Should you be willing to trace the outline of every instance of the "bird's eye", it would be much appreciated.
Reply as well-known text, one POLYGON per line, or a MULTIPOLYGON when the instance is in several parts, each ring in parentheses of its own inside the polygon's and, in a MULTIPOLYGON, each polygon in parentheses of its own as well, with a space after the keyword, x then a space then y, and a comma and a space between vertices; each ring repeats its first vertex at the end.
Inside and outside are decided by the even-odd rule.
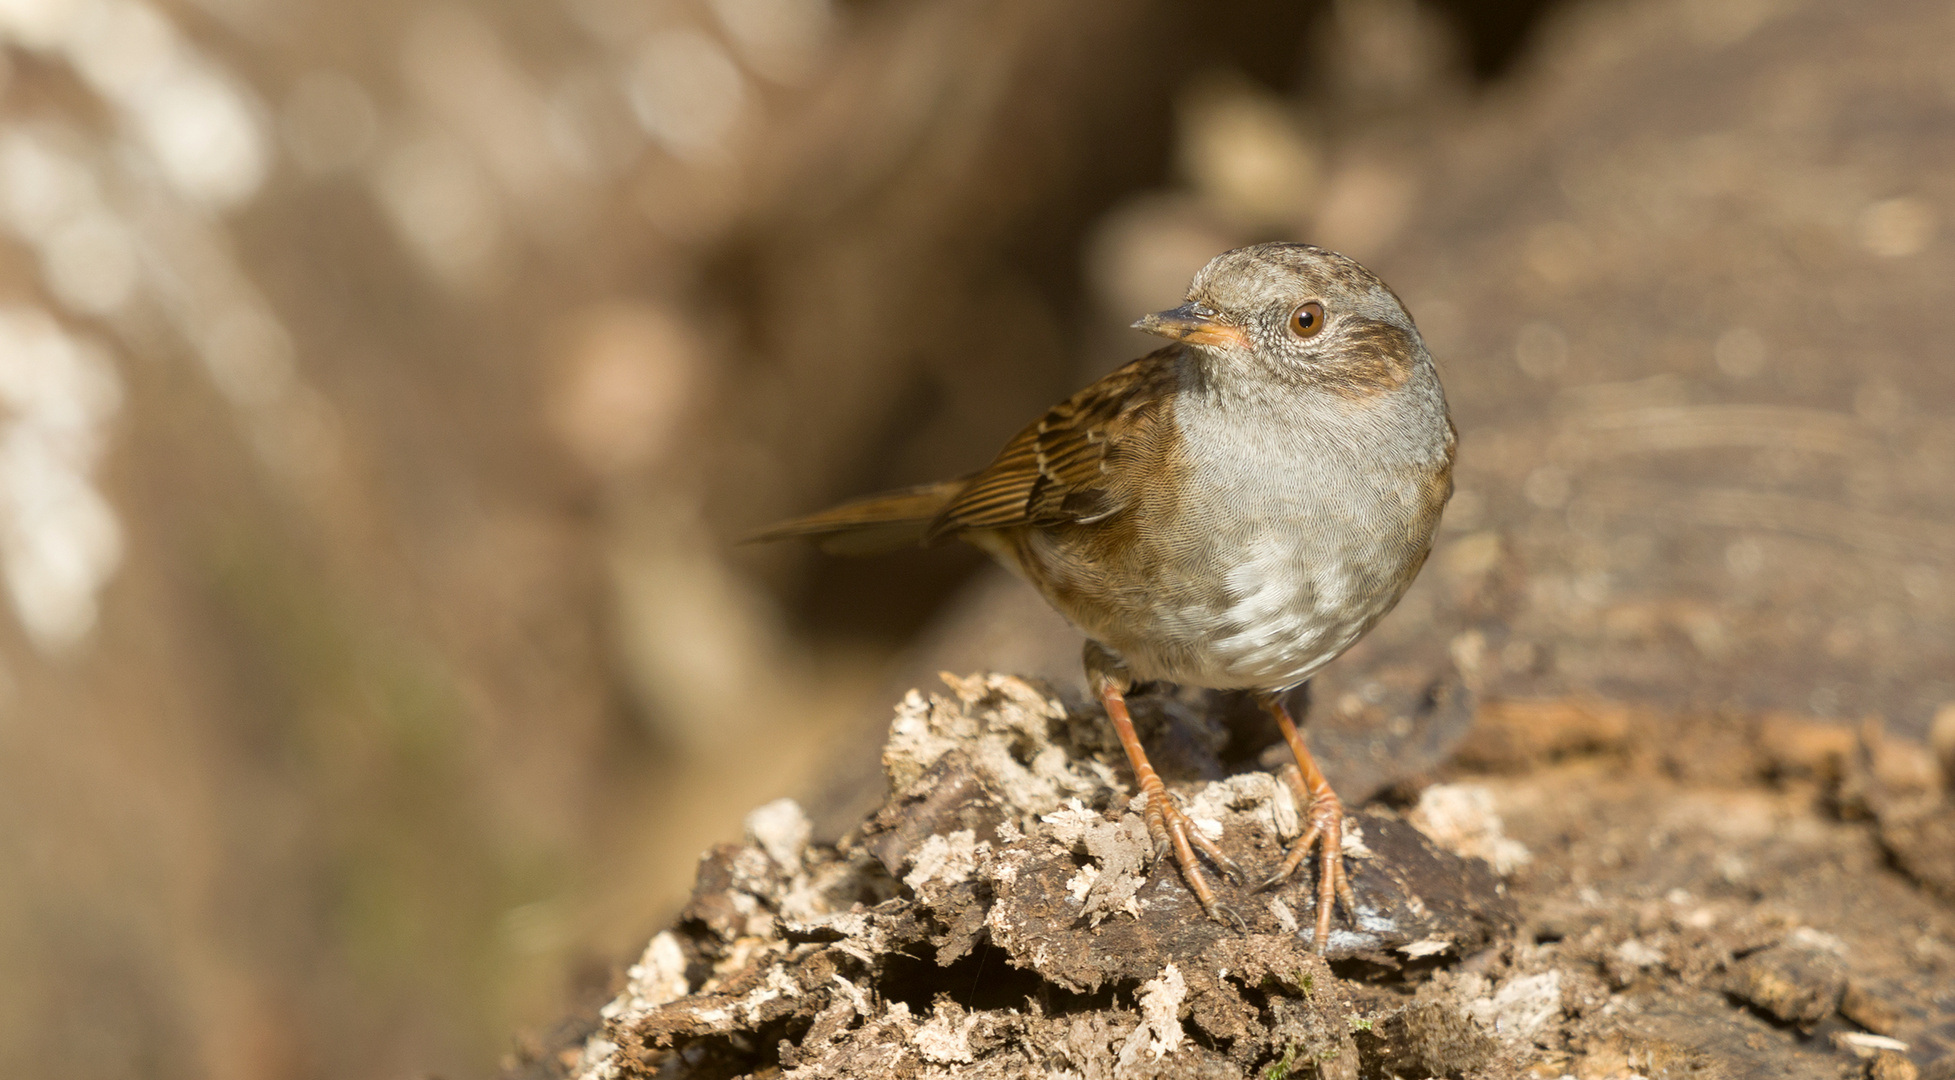
POLYGON ((1288 328, 1292 334, 1300 338, 1310 338, 1321 330, 1325 321, 1325 315, 1323 307, 1319 302, 1311 301, 1298 306, 1291 314, 1288 321, 1288 328))

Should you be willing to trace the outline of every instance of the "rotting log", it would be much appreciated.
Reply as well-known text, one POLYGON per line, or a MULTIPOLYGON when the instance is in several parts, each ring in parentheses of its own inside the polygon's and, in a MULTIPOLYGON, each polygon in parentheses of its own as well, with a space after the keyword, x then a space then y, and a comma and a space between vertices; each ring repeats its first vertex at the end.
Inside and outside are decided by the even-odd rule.
MULTIPOLYGON (((1154 859, 1116 748, 1099 717, 1014 677, 947 678, 949 694, 912 693, 899 705, 883 758, 893 795, 837 844, 811 842, 807 817, 788 799, 755 810, 745 843, 712 849, 676 925, 655 937, 615 998, 554 1051, 531 1051, 511 1074, 560 1077, 1183 1076, 1516 1077, 1545 1068, 1587 1077, 1932 1075, 1955 1067, 1955 912, 1891 839, 1940 835, 1955 812, 1931 752, 1870 728, 1843 744, 1814 722, 1650 713, 1615 741, 1589 739, 1555 762, 1452 774, 1398 805, 1360 809, 1347 845, 1361 910, 1333 934, 1327 960, 1312 950, 1307 879, 1260 894, 1222 884, 1242 930, 1208 920, 1169 863, 1154 859), (1730 759, 1716 775, 1681 773, 1648 745, 1684 754, 1712 747, 1730 759)), ((1298 830, 1285 788, 1255 769, 1203 780, 1198 767, 1174 786, 1193 819, 1254 877, 1298 830)), ((1595 704, 1482 709, 1483 737, 1563 739, 1594 727, 1595 704)), ((1153 709, 1152 741, 1198 747, 1220 744, 1193 709, 1153 709)))

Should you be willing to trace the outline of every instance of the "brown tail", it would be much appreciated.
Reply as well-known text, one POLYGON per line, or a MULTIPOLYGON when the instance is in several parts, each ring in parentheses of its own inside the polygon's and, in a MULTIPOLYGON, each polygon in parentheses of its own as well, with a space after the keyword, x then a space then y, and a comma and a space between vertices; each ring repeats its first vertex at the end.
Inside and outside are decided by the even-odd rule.
POLYGON ((779 523, 747 538, 745 542, 764 542, 795 538, 811 538, 822 550, 835 554, 855 555, 876 553, 923 545, 928 527, 948 503, 968 484, 967 480, 937 482, 859 498, 820 512, 779 523))

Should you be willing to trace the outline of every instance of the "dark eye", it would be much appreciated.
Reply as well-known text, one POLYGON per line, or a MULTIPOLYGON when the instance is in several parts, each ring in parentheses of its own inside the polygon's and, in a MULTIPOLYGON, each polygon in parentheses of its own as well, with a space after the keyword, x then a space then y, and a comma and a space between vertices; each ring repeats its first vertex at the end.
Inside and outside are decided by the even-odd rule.
POLYGON ((1289 331, 1299 338, 1310 338, 1321 330, 1325 321, 1324 309, 1319 302, 1311 301, 1298 306, 1290 315, 1288 325, 1289 331))

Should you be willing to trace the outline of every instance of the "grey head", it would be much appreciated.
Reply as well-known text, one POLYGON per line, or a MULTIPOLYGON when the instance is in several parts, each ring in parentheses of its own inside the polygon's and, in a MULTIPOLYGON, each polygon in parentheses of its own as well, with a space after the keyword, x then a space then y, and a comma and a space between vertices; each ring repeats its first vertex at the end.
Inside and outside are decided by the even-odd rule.
POLYGON ((1343 396, 1366 397, 1402 386, 1431 361, 1411 318, 1396 295, 1381 279, 1347 256, 1302 243, 1266 243, 1231 250, 1215 257, 1195 275, 1184 306, 1142 317, 1134 327, 1195 346, 1215 376, 1236 372, 1272 377, 1281 383, 1322 387, 1343 396))

